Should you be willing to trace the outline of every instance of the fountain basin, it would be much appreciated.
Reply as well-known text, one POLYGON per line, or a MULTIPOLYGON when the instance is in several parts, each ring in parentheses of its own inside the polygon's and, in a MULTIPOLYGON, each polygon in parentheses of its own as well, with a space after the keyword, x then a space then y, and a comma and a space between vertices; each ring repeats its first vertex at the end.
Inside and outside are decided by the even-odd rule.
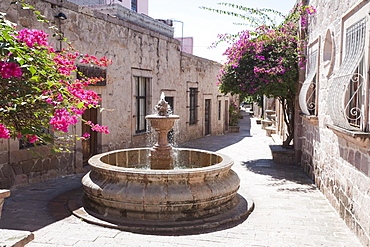
POLYGON ((150 163, 151 148, 134 148, 114 151, 96 155, 89 160, 92 169, 82 180, 85 197, 84 206, 86 211, 101 219, 118 222, 122 219, 126 219, 162 222, 173 222, 186 221, 205 218, 225 212, 236 206, 238 202, 237 193, 240 181, 236 173, 230 169, 234 162, 228 156, 200 150, 190 149, 173 149, 176 162, 175 169, 169 170, 151 170, 143 165, 150 163), (182 168, 177 170, 176 166, 182 168))

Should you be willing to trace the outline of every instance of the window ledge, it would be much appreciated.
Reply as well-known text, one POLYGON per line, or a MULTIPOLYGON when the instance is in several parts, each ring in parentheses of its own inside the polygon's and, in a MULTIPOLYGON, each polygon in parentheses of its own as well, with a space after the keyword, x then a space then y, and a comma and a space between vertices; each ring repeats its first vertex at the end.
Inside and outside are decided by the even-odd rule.
POLYGON ((344 139, 349 142, 354 143, 354 144, 365 148, 369 146, 370 142, 370 133, 359 131, 348 130, 334 125, 329 125, 328 123, 327 128, 331 130, 339 137, 344 139))
POLYGON ((151 133, 150 131, 145 131, 147 132, 142 132, 136 133, 132 136, 134 137, 137 136, 142 136, 147 135, 151 133))
POLYGON ((318 125, 318 117, 314 115, 312 115, 300 114, 300 115, 304 121, 305 120, 307 122, 308 122, 314 125, 318 125))

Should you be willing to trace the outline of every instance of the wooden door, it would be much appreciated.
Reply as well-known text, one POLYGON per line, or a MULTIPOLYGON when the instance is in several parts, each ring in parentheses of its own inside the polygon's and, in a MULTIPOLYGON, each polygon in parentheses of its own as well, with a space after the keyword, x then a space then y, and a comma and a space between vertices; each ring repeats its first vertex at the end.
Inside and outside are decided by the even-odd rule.
MULTIPOLYGON (((91 130, 91 127, 83 123, 82 126, 82 134, 86 133, 90 134, 90 136, 87 140, 83 140, 82 142, 83 162, 83 166, 88 165, 88 159, 92 157, 93 155, 97 154, 97 132, 91 130)), ((97 116, 98 110, 95 108, 90 108, 92 109, 87 109, 82 116, 83 119, 87 121, 92 121, 93 123, 97 123, 97 116)))
POLYGON ((227 100, 225 100, 224 121, 224 131, 227 132, 229 128, 229 101, 227 100))

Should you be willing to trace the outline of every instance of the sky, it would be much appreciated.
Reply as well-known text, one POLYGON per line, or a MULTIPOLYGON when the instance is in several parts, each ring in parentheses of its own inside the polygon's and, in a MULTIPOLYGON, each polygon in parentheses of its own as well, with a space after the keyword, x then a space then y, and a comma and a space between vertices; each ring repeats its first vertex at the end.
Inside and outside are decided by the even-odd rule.
POLYGON ((229 45, 222 43, 216 48, 209 48, 213 42, 217 41, 217 35, 228 33, 235 34, 247 27, 232 24, 244 21, 242 19, 230 16, 224 15, 201 9, 198 7, 202 6, 226 10, 235 11, 235 9, 218 5, 219 2, 226 2, 253 8, 271 8, 287 14, 294 5, 297 0, 234 0, 230 1, 214 0, 148 0, 149 4, 148 15, 153 18, 158 19, 171 19, 176 20, 174 23, 175 33, 175 37, 182 37, 182 22, 183 24, 183 37, 193 37, 194 41, 194 47, 193 54, 197 56, 220 62, 224 62, 227 58, 222 55, 229 45))

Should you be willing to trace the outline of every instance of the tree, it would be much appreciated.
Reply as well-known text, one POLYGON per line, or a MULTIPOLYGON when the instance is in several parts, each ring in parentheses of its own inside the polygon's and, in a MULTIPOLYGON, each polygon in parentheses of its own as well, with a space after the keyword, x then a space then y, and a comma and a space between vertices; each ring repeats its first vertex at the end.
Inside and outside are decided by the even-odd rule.
MULTIPOLYGON (((0 13, 0 138, 6 139, 11 138, 22 139, 31 143, 55 143, 55 151, 64 151, 67 144, 63 146, 63 142, 53 142, 57 139, 70 139, 70 135, 61 135, 57 133, 68 133, 69 126, 76 124, 86 109, 99 106, 100 97, 93 91, 85 89, 88 85, 96 83, 101 78, 93 78, 75 79, 75 73, 78 73, 76 63, 93 64, 97 66, 107 66, 112 62, 104 57, 100 59, 86 54, 81 54, 69 44, 67 49, 56 51, 48 42, 48 35, 42 30, 29 29, 17 30, 16 25, 7 20, 5 13, 0 13), (48 130, 51 125, 51 131, 48 130)), ((109 134, 107 127, 85 121, 93 130, 109 134)), ((24 8, 34 12, 39 21, 46 22, 41 14, 32 7, 24 3, 18 3, 24 8)), ((82 138, 89 138, 86 133, 82 138)), ((54 29, 56 36, 58 30, 54 29)))
POLYGON ((287 135, 283 143, 283 147, 288 147, 293 139, 294 135, 294 104, 297 91, 297 87, 299 72, 300 68, 304 65, 304 59, 302 47, 304 41, 299 37, 300 30, 305 28, 307 15, 316 12, 312 7, 300 5, 288 14, 279 25, 268 15, 272 13, 281 16, 283 14, 271 9, 258 9, 248 8, 232 4, 223 3, 222 5, 233 7, 248 12, 244 15, 220 10, 208 9, 219 13, 232 15, 243 18, 251 24, 254 28, 251 30, 246 30, 236 35, 221 35, 219 41, 231 41, 231 46, 226 50, 227 60, 223 68, 219 77, 219 88, 221 92, 241 95, 241 97, 252 96, 256 98, 264 95, 278 99, 282 106, 284 119, 287 127, 287 135))

